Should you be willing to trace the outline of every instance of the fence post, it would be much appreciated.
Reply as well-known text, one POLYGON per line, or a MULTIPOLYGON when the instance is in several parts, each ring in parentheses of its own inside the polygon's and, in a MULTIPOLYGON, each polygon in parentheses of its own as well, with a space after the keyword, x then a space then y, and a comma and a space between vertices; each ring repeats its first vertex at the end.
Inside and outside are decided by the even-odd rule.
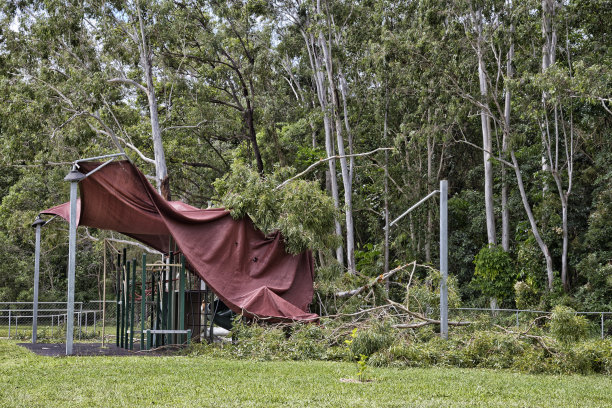
POLYGON ((519 327, 519 312, 517 309, 516 314, 516 326, 519 327))
POLYGON ((604 339, 604 314, 602 311, 601 316, 601 338, 604 339))
POLYGON ((8 315, 8 322, 9 320, 8 329, 8 337, 10 340, 11 334, 11 311, 9 308, 8 315))

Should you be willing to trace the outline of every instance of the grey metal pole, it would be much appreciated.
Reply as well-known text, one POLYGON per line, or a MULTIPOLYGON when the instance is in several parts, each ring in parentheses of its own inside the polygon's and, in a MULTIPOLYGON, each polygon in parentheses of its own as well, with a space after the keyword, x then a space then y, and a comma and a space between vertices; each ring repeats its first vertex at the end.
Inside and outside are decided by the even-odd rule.
POLYGON ((37 341, 37 330, 38 308, 39 284, 40 253, 41 239, 41 227, 46 223, 38 215, 32 226, 36 228, 35 255, 34 280, 33 308, 32 331, 32 342, 34 345, 37 341))
POLYGON ((73 355, 74 307, 75 277, 76 245, 77 219, 77 196, 78 182, 86 176, 77 170, 75 165, 64 180, 70 182, 70 197, 69 242, 68 277, 68 294, 67 305, 66 328, 66 355, 73 355))
POLYGON ((448 265, 448 184, 447 180, 441 180, 440 183, 440 270, 441 274, 440 291, 440 320, 441 324, 440 331, 441 336, 444 340, 448 338, 448 291, 447 287, 448 265))

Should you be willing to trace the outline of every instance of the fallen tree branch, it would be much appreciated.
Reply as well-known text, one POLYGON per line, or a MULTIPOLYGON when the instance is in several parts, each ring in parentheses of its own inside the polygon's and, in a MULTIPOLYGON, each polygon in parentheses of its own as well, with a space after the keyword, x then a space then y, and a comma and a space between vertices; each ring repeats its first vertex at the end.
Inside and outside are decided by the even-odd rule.
POLYGON ((411 263, 400 266, 386 273, 379 275, 367 284, 355 289, 347 291, 343 291, 335 293, 335 296, 341 298, 345 298, 353 296, 358 294, 370 288, 375 285, 384 281, 394 275, 394 274, 410 265, 413 265, 413 268, 416 267, 416 261, 411 262, 411 263))
POLYGON ((358 157, 367 156, 375 153, 379 151, 390 150, 396 150, 393 148, 378 148, 369 152, 353 154, 343 155, 336 155, 321 159, 311 165, 303 171, 292 177, 286 180, 274 188, 275 191, 283 187, 290 182, 310 172, 317 166, 331 160, 344 158, 351 157, 358 157))
POLYGON ((522 337, 532 339, 537 341, 540 346, 546 350, 546 351, 552 355, 557 355, 558 353, 549 347, 545 342, 543 336, 532 335, 525 332, 517 332, 507 329, 502 326, 495 324, 494 326, 502 330, 507 334, 515 335, 518 339, 522 337))
MULTIPOLYGON (((106 241, 109 241, 122 244, 131 245, 135 246, 144 250, 152 254, 162 255, 162 253, 143 244, 135 241, 126 240, 114 238, 105 238, 106 241)), ((86 238, 90 240, 95 242, 100 241, 100 239, 92 236, 90 233, 88 228, 85 228, 86 238)))
MULTIPOLYGON (((424 324, 415 327, 420 327, 429 324, 441 324, 440 320, 431 319, 424 316, 419 313, 411 311, 403 305, 388 299, 387 300, 388 303, 404 311, 404 312, 412 317, 423 321, 424 324)), ((466 321, 458 321, 460 322, 449 321, 448 324, 450 326, 466 326, 471 324, 474 322, 466 321)), ((404 324, 399 324, 391 327, 404 328, 411 328, 410 325, 404 324)))

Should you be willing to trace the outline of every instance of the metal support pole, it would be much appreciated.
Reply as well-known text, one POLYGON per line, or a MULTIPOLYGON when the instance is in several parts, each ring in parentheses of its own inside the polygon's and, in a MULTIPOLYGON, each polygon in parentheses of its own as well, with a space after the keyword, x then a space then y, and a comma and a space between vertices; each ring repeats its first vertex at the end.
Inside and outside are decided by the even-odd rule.
POLYGON ((519 313, 517 309, 516 314, 516 326, 519 327, 519 313))
POLYGON ((129 337, 130 315, 130 308, 131 304, 130 299, 130 288, 131 266, 131 262, 127 261, 125 268, 126 271, 125 276, 125 293, 124 297, 125 301, 124 324, 124 348, 129 349, 129 337))
POLYGON ((140 321, 141 323, 140 350, 145 350, 145 332, 146 310, 146 254, 142 254, 142 263, 141 286, 141 312, 140 321))
POLYGON ((136 259, 133 259, 132 264, 132 279, 131 290, 130 313, 130 327, 129 346, 129 350, 133 350, 134 329, 135 323, 135 298, 136 276, 137 271, 136 266, 136 259))
POLYGON ((440 331, 441 336, 444 340, 448 338, 448 292, 447 287, 448 265, 448 184, 447 180, 441 180, 440 183, 440 271, 441 275, 440 290, 440 320, 441 324, 440 331))
MULTIPOLYGON (((172 266, 169 267, 169 293, 168 324, 170 330, 176 330, 176 326, 175 315, 176 309, 175 298, 174 281, 176 273, 175 272, 175 267, 173 266, 176 259, 176 255, 171 252, 169 261, 172 266)), ((169 344, 176 344, 176 334, 168 334, 168 340, 169 344)))
POLYGON ((601 316, 601 338, 604 339, 604 314, 602 311, 601 316))
POLYGON ((8 315, 8 337, 10 340, 11 334, 11 311, 9 308, 8 315))
POLYGON ((64 180, 70 182, 70 203, 69 236, 68 278, 67 311, 66 338, 66 355, 73 355, 74 316, 74 302, 75 280, 76 241, 77 225, 77 204, 78 182, 84 178, 85 176, 77 170, 75 165, 64 180))
POLYGON ((116 299, 116 346, 119 347, 120 345, 120 339, 121 333, 120 329, 121 325, 121 311, 122 307, 121 296, 121 254, 117 254, 117 276, 116 299))
POLYGON ((35 221, 34 220, 33 226, 36 230, 35 251, 34 283, 33 304, 32 332, 32 342, 34 345, 37 341, 37 332, 38 310, 39 284, 40 255, 41 237, 41 227, 46 223, 38 215, 35 221))
MULTIPOLYGON (((179 308, 178 312, 179 314, 178 318, 179 322, 179 330, 185 330, 185 259, 184 255, 181 255, 181 264, 179 282, 179 298, 178 300, 179 304, 179 308)), ((180 343, 183 344, 183 335, 180 335, 180 343)), ((189 341, 189 339, 186 340, 189 341)))

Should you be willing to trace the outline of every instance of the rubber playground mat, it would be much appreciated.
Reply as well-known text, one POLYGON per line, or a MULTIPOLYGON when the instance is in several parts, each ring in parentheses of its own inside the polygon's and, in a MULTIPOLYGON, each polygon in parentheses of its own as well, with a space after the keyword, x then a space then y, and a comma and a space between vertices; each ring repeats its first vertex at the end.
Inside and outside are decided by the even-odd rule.
MULTIPOLYGON (((152 350, 140 351, 138 344, 134 344, 134 350, 129 350, 118 347, 114 344, 105 344, 104 349, 101 343, 74 343, 72 356, 165 356, 170 355, 176 352, 181 347, 171 346, 152 350)), ((59 357, 66 356, 66 347, 64 343, 18 343, 18 345, 23 347, 38 355, 44 356, 59 357)))

